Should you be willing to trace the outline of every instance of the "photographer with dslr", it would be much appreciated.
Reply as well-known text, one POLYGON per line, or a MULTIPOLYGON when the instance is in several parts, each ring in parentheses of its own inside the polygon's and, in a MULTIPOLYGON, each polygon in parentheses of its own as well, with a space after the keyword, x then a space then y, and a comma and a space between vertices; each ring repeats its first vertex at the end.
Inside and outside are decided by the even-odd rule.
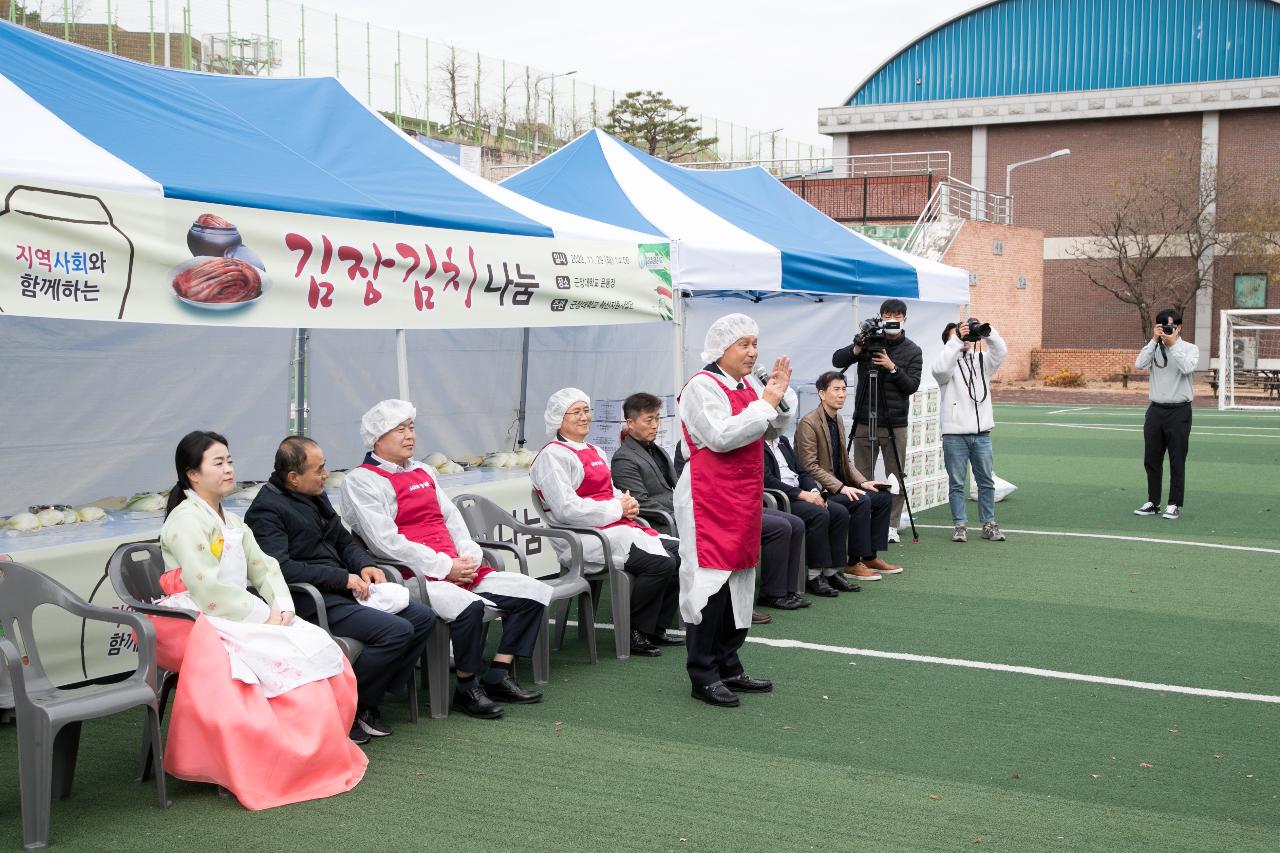
POLYGON ((1144 421, 1144 465, 1147 475, 1147 501, 1133 513, 1140 516, 1152 516, 1161 513, 1160 505, 1164 454, 1168 452, 1170 469, 1169 498, 1161 517, 1174 521, 1179 517, 1184 498, 1184 471, 1192 420, 1193 375, 1197 366, 1199 351, 1196 345, 1181 339, 1182 316, 1177 309, 1167 308, 1157 314, 1151 339, 1136 357, 1135 367, 1150 370, 1149 390, 1150 402, 1144 421))
POLYGON ((907 307, 901 299, 887 299, 881 305, 879 315, 864 322, 852 344, 836 351, 832 358, 832 365, 843 372, 856 363, 857 382, 854 418, 854 467, 861 471, 874 472, 877 458, 884 453, 886 476, 895 475, 899 481, 899 492, 893 496, 889 542, 900 542, 896 526, 901 517, 905 491, 905 476, 901 469, 905 460, 910 397, 920 386, 922 367, 922 350, 905 335, 907 307), (870 440, 869 419, 871 406, 868 377, 873 369, 878 372, 877 431, 876 441, 870 440))
POLYGON ((1006 541, 995 520, 995 502, 990 431, 994 425, 989 381, 1007 357, 1008 347, 989 324, 970 318, 963 323, 948 323, 942 333, 944 348, 930 368, 940 388, 940 423, 945 464, 949 482, 948 499, 954 526, 952 542, 967 542, 967 515, 965 490, 967 469, 971 465, 977 486, 982 538, 993 541, 1006 541), (978 348, 985 338, 990 350, 985 352, 978 348))

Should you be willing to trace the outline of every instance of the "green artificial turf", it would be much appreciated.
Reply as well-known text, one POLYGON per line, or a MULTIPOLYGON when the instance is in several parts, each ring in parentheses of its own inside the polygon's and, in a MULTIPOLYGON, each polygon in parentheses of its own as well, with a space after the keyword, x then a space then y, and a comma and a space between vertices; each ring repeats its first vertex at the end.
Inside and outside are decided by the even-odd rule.
MULTIPOLYGON (((712 709, 690 699, 679 648, 656 660, 612 661, 612 635, 600 631, 601 662, 593 667, 572 631, 564 651, 555 654, 544 704, 512 707, 498 723, 460 717, 409 725, 403 699, 382 709, 397 733, 369 745, 370 768, 360 787, 340 797, 254 814, 217 797, 209 786, 171 780, 172 810, 155 809, 153 791, 130 778, 141 729, 140 712, 86 725, 73 799, 54 804, 53 849, 619 851, 960 850, 1271 850, 1280 834, 1280 704, 1198 696, 750 642, 742 654, 749 672, 776 680, 775 694, 745 696, 739 710, 712 709)), ((947 530, 925 527, 919 543, 893 547, 890 558, 907 564, 907 572, 796 613, 782 613, 751 636, 859 649, 932 655, 1261 695, 1280 696, 1280 663, 1276 662, 1278 554, 1139 542, 1009 533, 1009 542, 951 544, 947 530)), ((997 508, 1000 523, 1009 529, 1090 532, 1280 549, 1279 418, 1196 412, 1196 425, 1277 427, 1255 440, 1194 435, 1185 516, 1176 523, 1130 515, 1144 497, 1140 433, 1044 426, 1043 422, 1103 423, 1130 430, 1141 423, 1141 409, 1096 409, 1052 416, 1053 407, 999 406, 995 470, 1020 488, 997 508)), ((20 847, 14 727, 0 727, 0 762, 12 783, 0 788, 0 847, 20 847)), ((942 506, 920 513, 921 524, 950 526, 942 506)))

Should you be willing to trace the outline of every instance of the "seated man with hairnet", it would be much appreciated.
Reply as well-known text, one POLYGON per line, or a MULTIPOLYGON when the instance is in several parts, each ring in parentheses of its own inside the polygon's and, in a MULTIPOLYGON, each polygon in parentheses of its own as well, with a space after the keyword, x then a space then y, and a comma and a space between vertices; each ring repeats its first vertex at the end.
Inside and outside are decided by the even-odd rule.
POLYGON ((369 452, 362 465, 349 471, 339 492, 342 515, 375 556, 416 567, 430 579, 423 596, 441 619, 450 624, 457 678, 453 707, 472 716, 491 719, 501 717, 505 710, 493 700, 527 704, 542 700, 541 692, 520 687, 511 668, 515 656, 531 657, 552 590, 547 584, 516 572, 497 571, 481 562, 482 552, 469 533, 459 511, 436 480, 432 469, 411 457, 417 445, 414 424, 416 409, 406 401, 392 399, 380 402, 362 416, 360 433, 369 452), (486 603, 504 611, 502 636, 495 656, 485 668, 483 617, 486 603))
MULTIPOLYGON (((662 535, 635 522, 640 507, 636 499, 614 487, 605 453, 598 447, 586 442, 592 420, 590 397, 576 388, 565 388, 550 396, 545 413, 546 430, 554 437, 539 453, 530 470, 530 478, 553 519, 560 523, 599 529, 609 542, 611 560, 632 576, 630 652, 637 656, 658 657, 661 645, 683 645, 683 641, 666 635, 678 607, 679 579, 679 540, 662 535)), ((583 561, 600 566, 605 562, 602 546, 596 537, 582 537, 583 561)), ((568 548, 560 539, 551 540, 561 560, 568 558, 568 548)))

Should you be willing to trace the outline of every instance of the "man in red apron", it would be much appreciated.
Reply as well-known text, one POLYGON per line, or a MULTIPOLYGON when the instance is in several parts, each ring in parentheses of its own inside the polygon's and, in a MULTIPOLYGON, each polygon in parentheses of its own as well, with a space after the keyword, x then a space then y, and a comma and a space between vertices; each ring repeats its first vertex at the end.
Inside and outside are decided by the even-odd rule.
POLYGON ((450 627, 458 682, 452 706, 472 716, 491 719, 503 716, 504 709, 495 702, 530 703, 541 701, 541 692, 520 687, 512 671, 514 656, 531 656, 552 590, 547 584, 516 572, 499 571, 482 564, 482 550, 472 539, 458 510, 438 483, 434 471, 411 457, 417 445, 414 427, 415 407, 403 400, 385 400, 362 417, 361 433, 369 452, 362 465, 348 473, 339 492, 342 516, 376 556, 415 566, 430 579, 423 598, 450 627), (484 660, 483 614, 486 603, 503 610, 503 630, 497 653, 487 667, 484 660))
POLYGON ((717 320, 708 330, 702 358, 709 363, 689 380, 679 398, 683 454, 688 460, 676 485, 674 500, 677 525, 681 533, 680 610, 686 625, 687 665, 693 697, 718 707, 738 706, 737 692, 771 692, 772 682, 747 676, 737 654, 750 626, 755 587, 755 570, 760 557, 763 486, 763 441, 786 430, 798 403, 790 387, 790 359, 780 356, 764 384, 752 374, 757 355, 758 325, 744 314, 731 314, 717 320))

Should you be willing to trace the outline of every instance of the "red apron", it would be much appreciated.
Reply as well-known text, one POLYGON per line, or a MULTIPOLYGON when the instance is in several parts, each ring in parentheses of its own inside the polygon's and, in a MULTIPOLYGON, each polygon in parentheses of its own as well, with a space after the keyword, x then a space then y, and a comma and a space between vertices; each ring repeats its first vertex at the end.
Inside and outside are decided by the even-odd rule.
MULTIPOLYGON (((583 479, 575 491, 579 497, 603 502, 614 500, 614 489, 608 464, 595 448, 589 446, 579 450, 561 441, 551 441, 547 446, 554 444, 564 447, 577 455, 584 472, 583 479)), ((620 526, 630 526, 641 530, 651 536, 658 536, 657 531, 639 524, 631 519, 624 518, 598 528, 602 530, 620 526)), ((540 489, 537 494, 542 498, 540 489)))
MULTIPOLYGON (((690 483, 693 508, 698 567, 736 572, 756 567, 760 556, 763 500, 763 437, 737 449, 720 453, 696 446, 682 421, 681 427, 689 453, 690 483)), ((732 415, 738 414, 759 398, 751 385, 744 380, 742 390, 731 389, 713 373, 701 370, 699 374, 711 378, 727 395, 732 415)))
MULTIPOLYGON (((458 552, 444 520, 436 494, 435 483, 424 468, 405 472, 389 473, 376 466, 367 463, 360 466, 387 479, 394 489, 397 505, 395 521, 400 533, 408 539, 454 558, 459 556, 458 552)), ((470 590, 494 569, 488 566, 480 565, 472 582, 466 583, 457 583, 461 588, 470 590)), ((411 574, 402 570, 405 577, 410 578, 411 574)))

